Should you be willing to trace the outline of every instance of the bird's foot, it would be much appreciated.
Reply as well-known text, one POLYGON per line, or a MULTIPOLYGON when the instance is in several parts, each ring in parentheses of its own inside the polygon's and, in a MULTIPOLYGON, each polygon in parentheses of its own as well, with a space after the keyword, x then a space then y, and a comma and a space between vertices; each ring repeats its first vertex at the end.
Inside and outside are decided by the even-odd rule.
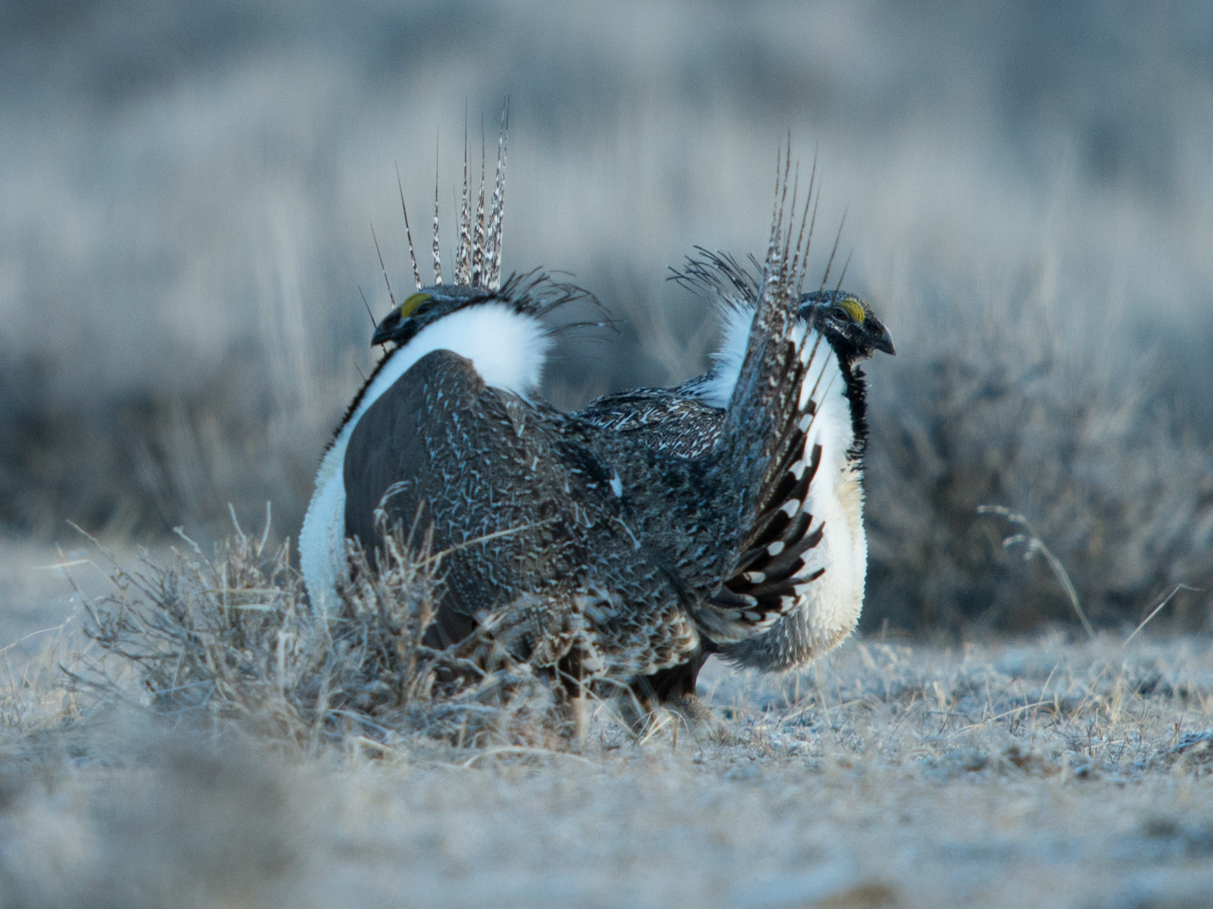
POLYGON ((628 699, 619 702, 620 713, 624 723, 639 741, 643 741, 671 724, 675 725, 679 731, 689 732, 693 739, 699 742, 723 745, 736 744, 739 740, 735 732, 721 719, 695 694, 686 694, 668 698, 659 704, 628 699))
POLYGON ((681 722, 697 741, 707 744, 728 745, 739 743, 739 738, 729 725, 716 714, 695 693, 669 699, 663 706, 681 722))

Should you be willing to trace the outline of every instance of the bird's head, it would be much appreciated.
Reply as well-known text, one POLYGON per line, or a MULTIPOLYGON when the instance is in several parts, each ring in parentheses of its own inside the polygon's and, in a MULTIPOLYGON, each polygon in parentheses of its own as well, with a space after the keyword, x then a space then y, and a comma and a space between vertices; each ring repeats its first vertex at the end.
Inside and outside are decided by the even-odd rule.
POLYGON ((848 362, 869 357, 877 350, 893 355, 895 351, 894 344, 886 327, 873 313, 868 303, 851 293, 839 290, 810 292, 802 295, 798 315, 823 334, 840 359, 848 362))
MULTIPOLYGON (((560 308, 579 301, 587 301, 598 309, 603 307, 593 294, 573 284, 555 280, 547 273, 535 268, 532 272, 512 274, 497 287, 463 284, 436 284, 421 288, 392 309, 376 326, 371 339, 372 345, 389 344, 403 347, 424 329, 455 313, 482 307, 490 309, 503 307, 531 324, 538 325, 547 315, 560 308)), ((544 332, 559 332, 559 327, 544 332)), ((574 322, 562 327, 584 324, 574 322)))
POLYGON ((433 285, 422 289, 406 298, 403 303, 395 307, 375 328, 371 341, 372 345, 394 343, 398 346, 404 346, 424 328, 452 313, 470 307, 502 299, 500 292, 480 287, 461 285, 433 285))

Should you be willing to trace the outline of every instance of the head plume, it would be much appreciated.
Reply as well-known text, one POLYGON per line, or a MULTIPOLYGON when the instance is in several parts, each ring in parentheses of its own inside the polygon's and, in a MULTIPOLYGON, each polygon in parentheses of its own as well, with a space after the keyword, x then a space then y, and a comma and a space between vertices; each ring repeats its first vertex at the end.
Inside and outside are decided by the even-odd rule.
MULTIPOLYGON (((454 286, 494 291, 501 289, 501 255, 504 218, 504 196, 509 107, 508 97, 503 110, 497 153, 497 161, 492 196, 486 199, 486 170, 483 143, 480 188, 474 211, 470 192, 467 131, 465 127, 463 180, 458 228, 458 242, 454 263, 454 286)), ((443 284, 443 278, 439 234, 439 192, 436 163, 432 249, 435 287, 443 284)), ((422 287, 402 189, 401 199, 406 225, 406 236, 417 289, 422 287)))

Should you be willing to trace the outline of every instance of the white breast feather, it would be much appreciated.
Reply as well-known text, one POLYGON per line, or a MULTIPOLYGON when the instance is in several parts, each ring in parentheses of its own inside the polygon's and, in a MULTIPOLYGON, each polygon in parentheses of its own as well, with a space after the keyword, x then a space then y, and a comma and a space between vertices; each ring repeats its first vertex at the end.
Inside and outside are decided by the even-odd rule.
MULTIPOLYGON (((804 624, 814 655, 832 648, 854 629, 862 606, 866 574, 867 544, 862 522, 862 488, 859 475, 851 468, 846 455, 854 441, 849 402, 845 395, 845 381, 832 350, 824 341, 819 347, 803 386, 806 394, 814 389, 821 403, 806 440, 806 450, 819 443, 823 454, 804 506, 813 516, 813 526, 825 523, 822 543, 807 553, 805 575, 825 566, 825 574, 799 591, 801 600, 796 612, 788 619, 804 624)), ((722 342, 713 356, 713 370, 695 393, 708 405, 723 409, 728 407, 746 352, 755 307, 730 300, 721 307, 722 342)), ((799 322, 796 341, 803 337, 808 323, 799 322)), ((805 344, 805 351, 812 349, 816 339, 811 335, 805 344)))
POLYGON ((426 327, 402 347, 393 352, 367 388, 356 411, 345 421, 322 461, 299 539, 300 565, 313 607, 330 615, 338 606, 336 587, 347 571, 344 516, 346 499, 343 472, 346 449, 355 427, 368 408, 425 354, 446 349, 469 359, 486 384, 526 397, 538 386, 551 341, 541 323, 534 317, 517 313, 505 304, 488 303, 457 311, 426 327))
POLYGON ((748 344, 748 339, 755 312, 755 306, 733 301, 727 301, 720 306, 719 313, 722 325, 722 339, 719 348, 712 355, 713 367, 706 381, 696 393, 704 403, 723 410, 727 408, 742 367, 748 344))
MULTIPOLYGON (((806 440, 807 451, 818 443, 822 450, 821 461, 806 498, 805 507, 813 516, 815 527, 820 521, 825 524, 822 542, 806 554, 806 574, 825 568, 821 577, 806 586, 795 618, 805 624, 814 654, 822 653, 834 646, 853 630, 861 610, 866 576, 867 546, 861 517, 862 497, 860 478, 847 460, 847 453, 854 440, 849 403, 845 395, 845 381, 832 353, 823 365, 819 397, 821 403, 806 440)), ((812 385, 818 371, 812 367, 805 383, 812 385)))

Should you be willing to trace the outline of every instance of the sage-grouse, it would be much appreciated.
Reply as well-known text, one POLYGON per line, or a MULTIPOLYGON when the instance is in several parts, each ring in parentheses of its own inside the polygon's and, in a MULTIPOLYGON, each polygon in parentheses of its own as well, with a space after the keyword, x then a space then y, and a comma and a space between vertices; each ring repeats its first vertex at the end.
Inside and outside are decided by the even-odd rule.
MULTIPOLYGON (((863 524, 863 459, 867 441, 865 377, 858 363, 878 350, 894 354, 894 345, 886 328, 866 302, 849 292, 818 290, 798 297, 796 339, 814 349, 824 340, 831 356, 818 356, 805 378, 805 393, 820 403, 804 445, 813 468, 802 509, 789 518, 787 530, 758 552, 752 552, 726 581, 722 593, 743 598, 762 596, 765 591, 786 590, 789 575, 801 578, 793 587, 794 602, 764 631, 734 640, 717 638, 710 628, 700 627, 703 653, 649 681, 660 700, 693 696, 696 676, 704 655, 714 652, 737 664, 775 672, 802 666, 834 647, 853 631, 862 609, 868 548, 863 524), (788 538, 803 534, 799 545, 791 545, 788 538)), ((630 438, 630 446, 691 458, 701 457, 717 444, 748 348, 751 323, 762 291, 762 278, 730 257, 701 250, 674 279, 717 298, 723 323, 722 340, 709 373, 672 388, 636 390, 603 396, 578 413, 578 418, 630 438)))
POLYGON ((301 563, 311 599, 318 608, 332 613, 347 563, 345 539, 357 538, 370 550, 377 545, 376 508, 407 527, 420 517, 442 557, 443 579, 431 641, 441 645, 461 640, 479 625, 489 627, 511 654, 570 678, 655 679, 699 659, 704 635, 713 647, 740 647, 781 621, 810 577, 788 570, 818 540, 802 507, 820 462, 820 449, 804 443, 814 432, 821 389, 807 377, 823 374, 827 350, 796 336, 795 319, 805 253, 786 220, 787 167, 777 181, 777 202, 752 319, 731 393, 723 404, 713 442, 692 458, 636 441, 632 434, 556 411, 533 395, 550 341, 539 317, 574 293, 541 277, 499 279, 504 144, 486 228, 483 181, 475 217, 463 203, 454 288, 442 284, 437 253, 435 285, 419 289, 377 326, 373 340, 396 345, 359 392, 324 459, 301 537, 301 563), (752 570, 757 560, 769 560, 765 583, 752 570))

